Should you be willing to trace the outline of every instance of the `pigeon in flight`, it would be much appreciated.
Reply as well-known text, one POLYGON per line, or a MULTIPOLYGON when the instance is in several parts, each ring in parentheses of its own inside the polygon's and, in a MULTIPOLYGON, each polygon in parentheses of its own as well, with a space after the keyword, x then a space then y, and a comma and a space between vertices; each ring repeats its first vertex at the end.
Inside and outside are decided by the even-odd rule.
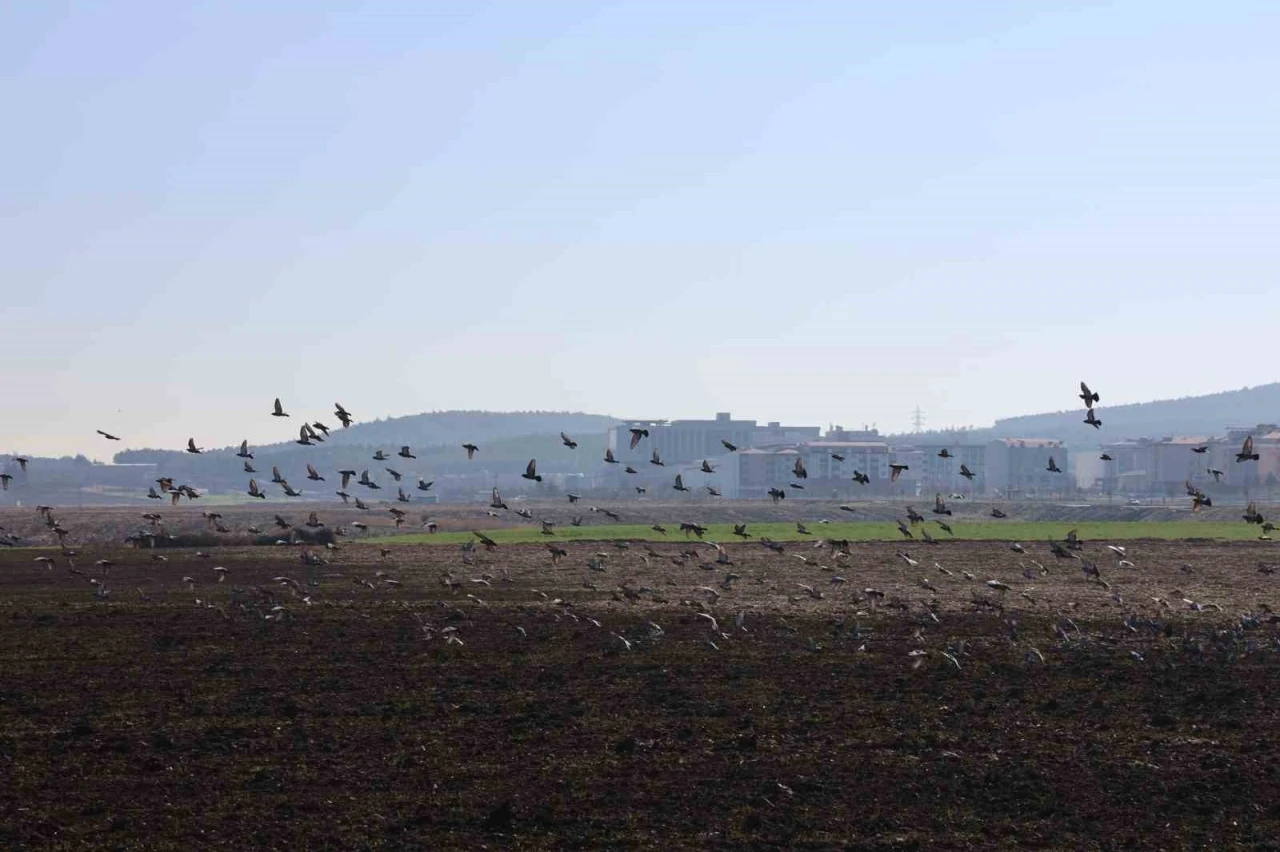
POLYGON ((674 490, 682 492, 687 492, 691 490, 683 484, 682 476, 678 473, 675 478, 675 482, 673 486, 674 490))
POLYGON ((868 485, 870 480, 868 474, 859 471, 855 469, 852 478, 853 481, 863 485, 868 485))
POLYGON ((799 479, 807 479, 807 472, 801 458, 797 457, 793 469, 794 476, 799 479))
POLYGON ((261 491, 258 486, 255 479, 250 479, 248 490, 248 495, 255 498, 264 499, 266 498, 266 494, 261 491))
POLYGON ((350 413, 339 403, 335 403, 335 415, 342 424, 343 428, 347 428, 350 426, 353 419, 350 413))
POLYGON ((195 443, 193 438, 189 438, 188 444, 186 450, 187 453, 194 454, 199 454, 203 452, 203 448, 196 447, 195 443))
POLYGON ((536 459, 531 459, 528 464, 525 473, 521 475, 524 479, 541 483, 543 479, 536 471, 536 459))
POLYGON ((306 466, 308 474, 307 478, 312 481, 324 481, 324 477, 320 475, 314 466, 309 463, 306 466))
POLYGON ((433 481, 426 481, 420 476, 418 479, 417 489, 423 491, 428 491, 431 487, 433 485, 433 481))
POLYGON ((389 459, 384 452, 379 448, 372 457, 373 460, 378 461, 385 461, 389 459))
POLYGON ((1260 455, 1253 452, 1253 445, 1252 436, 1247 436, 1243 444, 1242 451, 1236 454, 1236 461, 1240 463, 1251 460, 1256 461, 1260 460, 1260 455))
POLYGON ((284 411, 280 399, 276 398, 274 402, 274 406, 272 416, 279 417, 286 417, 291 416, 284 411))
POLYGON ((1094 404, 1100 401, 1100 396, 1096 393, 1092 392, 1085 382, 1080 382, 1081 393, 1079 396, 1085 403, 1087 408, 1092 408, 1094 404))
POLYGON ((578 443, 570 438, 566 433, 562 431, 560 437, 563 445, 571 449, 577 449, 578 443))
POLYGON ((937 457, 945 459, 955 458, 954 457, 947 448, 943 448, 937 453, 937 457))
POLYGON ((629 431, 631 435, 630 442, 630 448, 635 450, 641 439, 649 436, 649 430, 641 428, 630 428, 629 431))
POLYGON ((271 482, 278 484, 283 483, 284 479, 277 466, 272 466, 272 478, 271 482))
POLYGON ((1087 411, 1086 417, 1083 422, 1094 427, 1095 429, 1099 429, 1102 424, 1101 420, 1097 418, 1095 410, 1090 407, 1087 411))
POLYGON ((468 460, 473 459, 474 455, 478 450, 478 446, 472 443, 465 443, 461 446, 466 450, 468 460))
POLYGON ((969 480, 975 479, 976 474, 969 469, 966 464, 961 463, 959 474, 969 480))
POLYGON ((341 488, 344 490, 348 487, 352 478, 356 476, 356 470, 344 469, 338 471, 342 478, 341 488))
POLYGON ((1062 471, 1056 464, 1053 456, 1049 456, 1048 463, 1046 469, 1047 472, 1061 473, 1062 471))
POLYGON ((714 473, 715 471, 714 467, 710 465, 707 460, 703 460, 700 468, 701 472, 709 474, 714 473))
POLYGON ((612 450, 607 448, 604 459, 605 462, 611 464, 619 464, 618 460, 614 456, 612 450))
POLYGON ((658 450, 655 448, 652 452, 652 456, 650 462, 650 464, 658 466, 665 466, 659 455, 658 450))
POLYGON ((118 441, 122 440, 118 437, 102 430, 96 430, 97 434, 102 435, 105 439, 113 441, 118 441))
POLYGON ((1191 451, 1196 454, 1204 454, 1208 452, 1209 448, 1206 444, 1201 446, 1193 447, 1191 451))
POLYGON ((890 477, 891 481, 897 481, 903 471, 909 470, 909 465, 900 463, 890 463, 891 476, 890 477))
POLYGON ((721 443, 727 451, 732 452, 737 451, 738 447, 727 440, 721 438, 721 443))
POLYGON ((1224 471, 1210 468, 1207 472, 1213 476, 1216 482, 1220 482, 1221 478, 1224 474, 1224 471))
POLYGON ((940 493, 935 495, 935 506, 932 511, 936 514, 952 516, 952 511, 946 506, 940 493))
POLYGON ((411 452, 410 447, 406 445, 401 447, 397 455, 402 458, 411 459, 416 459, 417 457, 411 452))
POLYGON ((249 452, 247 439, 242 442, 239 452, 235 455, 240 458, 245 459, 254 459, 253 453, 249 452))

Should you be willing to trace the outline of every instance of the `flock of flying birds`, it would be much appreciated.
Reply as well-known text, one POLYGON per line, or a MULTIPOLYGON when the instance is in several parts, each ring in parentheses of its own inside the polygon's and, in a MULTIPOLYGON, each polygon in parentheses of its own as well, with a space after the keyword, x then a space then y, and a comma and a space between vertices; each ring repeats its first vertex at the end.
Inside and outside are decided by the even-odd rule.
MULTIPOLYGON (((716 650, 722 642, 748 630, 744 623, 745 612, 739 612, 730 626, 717 620, 710 606, 732 591, 734 582, 746 582, 735 569, 735 561, 726 547, 703 538, 708 528, 696 523, 681 523, 679 529, 686 536, 696 536, 700 545, 716 553, 714 562, 704 562, 704 555, 711 553, 699 547, 685 548, 678 557, 661 553, 650 545, 645 547, 644 563, 648 564, 650 559, 670 559, 678 565, 696 565, 705 570, 724 569, 727 573, 718 587, 702 586, 697 591, 710 597, 706 602, 693 601, 697 614, 711 630, 707 643, 716 650)), ((988 599, 973 594, 973 606, 987 606, 1003 613, 1004 596, 1015 589, 1007 582, 994 578, 984 581, 967 571, 957 573, 934 561, 933 566, 940 576, 932 580, 923 575, 918 581, 919 586, 936 596, 941 592, 934 583, 942 583, 944 577, 955 583, 968 582, 994 596, 988 599)), ((1103 576, 1097 564, 1083 557, 1084 543, 1073 529, 1062 542, 1048 542, 1051 556, 1079 566, 1085 580, 1103 589, 1124 608, 1124 599, 1103 576)), ((830 573, 829 582, 835 587, 849 581, 838 573, 843 560, 851 559, 849 541, 814 536, 812 547, 817 549, 811 557, 791 551, 790 556, 806 564, 818 560, 829 560, 832 566, 814 565, 830 573)), ((1249 652, 1257 643, 1246 635, 1264 623, 1275 623, 1279 617, 1269 619, 1251 613, 1242 616, 1238 627, 1224 638, 1215 634, 1227 653, 1249 652)), ((908 504, 906 520, 897 521, 902 537, 933 544, 937 541, 929 534, 925 517, 908 504)), ((651 643, 664 635, 663 629, 651 621, 636 630, 610 633, 628 652, 639 643, 651 643)), ((885 591, 869 587, 854 595, 853 603, 874 610, 877 606, 904 609, 907 603, 887 598, 885 591)), ((290 616, 284 603, 255 586, 266 602, 252 608, 241 602, 242 610, 254 612, 267 619, 284 620, 290 616)), ((921 666, 928 651, 922 649, 924 628, 939 623, 936 599, 933 604, 925 602, 925 619, 915 636, 916 648, 909 653, 914 667, 921 666)), ((161 476, 149 495, 159 500, 167 492, 175 504, 184 496, 197 499, 200 495, 188 485, 175 485, 172 479, 161 476)), ((1161 636, 1164 624, 1161 620, 1142 617, 1130 610, 1123 625, 1133 634, 1161 636)), ((438 638, 451 644, 464 645, 456 625, 440 628, 429 623, 421 613, 414 613, 427 639, 438 638)), ((1063 647, 1083 647, 1091 640, 1067 617, 1065 624, 1055 625, 1054 630, 1063 647)), ((463 564, 472 565, 479 545, 487 551, 497 550, 499 544, 479 530, 473 532, 475 538, 463 545, 463 564)), ((365 469, 357 476, 355 470, 341 470, 342 486, 338 493, 346 501, 352 497, 345 491, 353 481, 371 491, 380 488, 365 469)), ((318 422, 301 426, 297 444, 310 445, 322 442, 330 431, 322 424, 318 422)), ((1008 623, 1014 645, 1023 647, 1027 662, 1045 662, 1044 654, 1019 636, 1016 620, 1008 623)), ((934 522, 946 533, 953 534, 948 522, 953 513, 941 495, 937 493, 932 511, 934 522)), ((306 605, 314 605, 313 593, 290 577, 276 577, 276 581, 306 605)), ((794 602, 824 599, 824 592, 815 585, 797 582, 793 584, 798 591, 788 597, 794 602)), ((1085 423, 1098 428, 1101 423, 1092 407, 1100 398, 1081 382, 1081 396, 1086 406, 1085 423)), ((580 621, 568 602, 533 590, 553 606, 556 620, 564 618, 580 621)), ((963 641, 938 651, 939 658, 959 669, 966 653, 963 641)), ((614 593, 615 600, 636 602, 646 593, 654 596, 654 589, 633 588, 625 581, 614 593)), ((105 599, 109 593, 105 583, 106 574, 113 565, 109 559, 100 559, 94 564, 103 571, 103 579, 91 578, 97 597, 105 599)), ((399 586, 399 581, 380 571, 375 579, 358 581, 372 589, 399 586)), ((1106 545, 1120 570, 1134 565, 1123 546, 1106 545)), ((1029 566, 1019 565, 1023 577, 1029 581, 1051 572, 1032 558, 1029 566)), ((38 509, 62 541, 67 533, 56 520, 51 507, 41 505, 38 509)), ((478 587, 496 582, 512 582, 505 567, 500 578, 486 573, 469 581, 478 587)), ((490 515, 500 517, 500 511, 511 511, 495 487, 488 510, 490 515)), ((1251 502, 1245 515, 1245 521, 1262 525, 1264 533, 1273 530, 1251 502)), ((1182 603, 1193 612, 1222 609, 1215 604, 1197 601, 1182 595, 1182 603)), ((1251 439, 1247 439, 1236 459, 1238 463, 1258 460, 1258 454, 1253 452, 1251 439)), ((548 542, 551 562, 557 566, 568 554, 567 548, 548 542)), ((255 474, 252 464, 253 456, 245 441, 237 455, 243 460, 246 474, 255 474)), ((609 553, 596 553, 588 563, 590 570, 604 572, 609 553)), ((756 538, 759 544, 781 556, 786 550, 784 544, 765 538, 756 538)), ((632 428, 630 445, 633 450, 649 435, 645 428, 632 428)), ((327 560, 304 549, 301 560, 308 566, 327 564, 327 560)), ((863 638, 871 634, 855 624, 849 635, 862 645, 857 650, 867 650, 863 638)), ((531 459, 522 477, 539 484, 536 459, 531 459)), ((440 581, 456 592, 465 587, 462 582, 447 572, 440 581)), ((918 568, 923 562, 905 550, 896 555, 911 568, 918 568)), ((746 524, 736 524, 732 535, 744 542, 752 538, 746 524)), ((339 404, 334 412, 345 429, 352 421, 351 414, 339 404)), ((255 478, 250 478, 246 492, 257 499, 265 497, 255 478)), ((287 496, 295 489, 274 469, 272 481, 282 485, 287 496)), ((461 445, 470 460, 481 450, 473 442, 461 445)), ((1197 507, 1211 504, 1209 498, 1200 492, 1191 493, 1197 507)), ((271 416, 284 418, 290 416, 276 399, 271 416)), ((800 480, 808 478, 802 462, 797 460, 793 473, 800 480)), ((225 582, 228 570, 223 567, 213 567, 217 583, 225 582)), ((325 526, 312 511, 305 526, 315 528, 325 526)), ((565 433, 560 434, 562 445, 575 450, 578 444, 565 433)), ((1032 588, 1023 588, 1016 592, 1035 606, 1032 588)), ((673 490, 690 491, 680 475, 676 475, 673 490)), ((325 481, 318 471, 308 463, 308 479, 325 481)), ((416 458, 409 447, 404 445, 396 455, 406 459, 416 458)), ((796 521, 797 532, 804 537, 813 535, 803 522, 796 521)), ((63 555, 67 557, 73 572, 79 573, 71 559, 76 553, 67 549, 64 542, 63 555)), ((665 465, 656 448, 649 463, 659 467, 665 465)), ((554 535, 554 523, 541 521, 543 534, 554 535)), ((1161 608, 1170 609, 1174 606, 1165 598, 1152 598, 1161 608)), ((1009 549, 1020 555, 1028 553, 1020 543, 1011 543, 1009 549)), ((203 451, 191 438, 186 451, 195 454, 203 451)), ((292 525, 278 514, 275 523, 287 531, 292 525)), ((612 520, 619 520, 618 513, 592 507, 612 520)), ((894 464, 891 475, 895 479, 908 466, 894 464)), ((533 521, 532 513, 523 508, 516 511, 517 516, 533 521)), ((376 462, 391 460, 379 449, 372 457, 376 462)), ((392 506, 398 527, 406 513, 392 506)), ((222 609, 208 601, 197 599, 197 605, 212 609, 222 609)), ((194 577, 181 578, 190 590, 198 585, 194 577)), ((52 567, 53 558, 42 554, 35 559, 52 567)), ((618 540, 613 546, 621 550, 630 549, 630 543, 618 540)), ((809 650, 818 651, 822 649, 815 639, 809 638, 809 650)), ((864 473, 855 472, 854 480, 866 484, 868 479, 864 473)), ((605 463, 618 464, 611 451, 606 450, 605 463)), ((486 603, 472 593, 467 595, 477 607, 486 603)), ((711 474, 715 469, 704 460, 700 470, 711 474)), ((419 489, 426 491, 432 484, 419 478, 419 489)), ((972 479, 972 473, 962 463, 960 474, 972 479)), ((216 523, 220 515, 208 511, 205 517, 216 523)), ((1258 570, 1269 574, 1278 569, 1264 565, 1258 570)), ((1202 645, 1184 648, 1203 655, 1202 645)), ((528 638, 524 626, 514 625, 521 636, 528 638)), ((725 440, 725 449, 734 453, 738 448, 725 440)), ((1047 470, 1060 472, 1051 457, 1047 470)), ((578 503, 579 495, 568 494, 569 503, 578 503)), ((120 440, 115 435, 99 432, 107 440, 120 440)), ((995 518, 1007 517, 998 509, 991 509, 995 518)), ((945 448, 937 454, 943 458, 953 457, 945 448)), ((785 493, 770 495, 775 502, 785 498, 785 493)), ((664 534, 668 531, 658 523, 652 529, 664 534)), ((29 459, 14 458, 25 469, 29 459)), ((354 501, 359 508, 368 508, 357 496, 354 501)), ((1138 651, 1129 651, 1140 662, 1143 657, 1138 651)), ((155 554, 152 560, 167 561, 163 555, 155 554)), ((147 513, 154 525, 160 516, 147 513)), ((597 627, 603 627, 598 620, 585 618, 597 627)), ((399 498, 407 503, 407 497, 401 487, 399 498)), ((1195 447, 1192 452, 1205 453, 1207 448, 1195 447)), ((383 547, 382 555, 385 559, 392 551, 383 547)), ((388 469, 398 482, 402 475, 388 469)), ((575 517, 573 525, 581 525, 582 517, 575 517)), ((208 553, 197 551, 196 557, 209 557, 208 553)), ((309 586, 319 586, 318 580, 308 580, 309 586)), ((241 598, 248 591, 235 588, 241 598)), ((357 529, 367 529, 365 524, 355 523, 357 529)), ((854 511, 852 506, 840 506, 843 510, 854 511)), ((230 532, 218 523, 219 532, 230 532)), ((1184 566, 1184 572, 1192 573, 1191 566, 1184 566)), ((755 582, 766 582, 761 576, 755 582)))
MULTIPOLYGON (((383 488, 366 467, 358 473, 353 469, 337 470, 341 485, 335 492, 345 505, 353 502, 357 509, 369 511, 369 504, 347 490, 353 483, 373 493, 383 488)), ((174 478, 161 475, 149 489, 148 497, 159 501, 167 496, 176 506, 184 496, 191 500, 200 498, 200 491, 188 484, 175 484, 174 478)), ((266 499, 267 495, 257 480, 254 456, 246 439, 235 454, 243 463, 243 472, 249 476, 246 492, 252 498, 266 499)), ((295 444, 313 446, 325 441, 331 431, 323 422, 302 422, 295 444)), ((1084 423, 1100 430, 1102 423, 1094 407, 1101 397, 1082 380, 1079 397, 1085 405, 1084 423)), ((954 536, 951 526, 940 517, 950 517, 953 513, 939 492, 932 510, 942 531, 954 536)), ((898 527, 904 538, 914 538, 913 527, 925 520, 908 504, 906 521, 898 520, 898 527)), ((302 491, 294 487, 275 465, 270 482, 279 485, 286 497, 302 497, 302 491)), ((1264 540, 1274 528, 1251 502, 1243 519, 1262 526, 1264 540)), ((1188 480, 1185 487, 1193 502, 1193 511, 1212 504, 1212 499, 1188 480)), ((490 517, 501 517, 500 511, 512 511, 494 486, 487 512, 490 517)), ((792 470, 794 480, 789 487, 802 490, 808 474, 802 458, 797 457, 792 470)), ((1250 435, 1236 455, 1237 463, 1259 460, 1250 435)), ((534 458, 529 461, 521 478, 537 484, 543 481, 534 458)), ((634 427, 630 429, 630 449, 635 450, 649 435, 649 429, 634 427)), ((338 402, 333 413, 344 429, 350 427, 354 416, 338 402)), ((306 463, 306 480, 323 483, 327 479, 310 463, 306 463)), ((397 529, 403 524, 406 512, 393 504, 388 508, 397 529)), ((889 465, 891 481, 896 481, 910 465, 894 462, 889 465)), ((279 398, 275 398, 270 415, 276 418, 290 418, 279 398)), ((417 458, 409 445, 401 446, 395 457, 410 461, 417 458)), ((693 491, 677 473, 671 489, 683 493, 693 491)), ((396 503, 410 503, 412 498, 402 485, 397 484, 396 503)), ((481 449, 473 442, 460 445, 470 461, 481 449)), ((869 474, 855 469, 851 480, 862 485, 870 484, 869 474)), ((589 509, 617 522, 619 513, 592 505, 589 509)), ((658 449, 653 447, 649 464, 656 467, 666 466, 658 449)), ((771 488, 767 494, 775 503, 786 499, 786 490, 771 488)), ((428 492, 434 483, 418 475, 416 491, 428 492)), ((576 450, 579 444, 564 432, 560 433, 562 446, 576 450)), ((957 474, 971 481, 977 475, 962 462, 957 474)), ((205 451, 190 437, 185 452, 198 455, 205 451)), ((370 458, 377 463, 394 461, 379 448, 370 458)), ((399 484, 405 476, 400 471, 385 465, 383 469, 399 484)), ((541 520, 543 534, 554 535, 555 521, 541 520)), ((1052 455, 1048 456, 1047 472, 1063 473, 1052 455)), ((514 513, 524 520, 536 520, 528 508, 519 508, 514 513)), ((12 459, 25 471, 30 463, 29 458, 16 456, 12 459)), ((612 465, 621 464, 607 448, 603 462, 612 465)), ((716 469, 705 459, 698 470, 711 475, 716 469)), ((108 441, 120 441, 119 437, 101 429, 96 432, 108 441)), ((1008 517, 1000 508, 992 507, 989 516, 1000 519, 1008 517)), ((12 476, 0 473, 0 484, 7 490, 12 476)), ((936 456, 948 460, 955 457, 944 447, 936 456)), ((731 454, 739 449, 732 442, 720 441, 731 454)), ((713 498, 722 493, 713 485, 704 486, 713 498)), ((582 526, 583 515, 571 517, 572 526, 582 526)), ((1205 454, 1208 446, 1192 447, 1191 453, 1205 454)), ((568 493, 569 504, 579 503, 580 495, 568 493)), ((1210 468, 1208 472, 1218 481, 1224 472, 1210 468)), ((655 522, 650 529, 665 534, 667 529, 655 522)), ((855 507, 845 504, 839 507, 842 511, 855 512, 855 507)), ((625 473, 638 474, 635 468, 626 464, 625 473)), ((845 457, 833 451, 832 458, 843 462, 845 457)), ((925 541, 933 541, 926 529, 921 533, 925 541)), ((434 530, 435 524, 424 519, 424 527, 434 530)), ((639 494, 647 493, 645 486, 634 486, 639 494)), ((486 544, 488 537, 476 533, 486 544)), ((216 520, 218 513, 205 513, 216 520)), ((1103 452, 1103 461, 1113 459, 1103 452)))

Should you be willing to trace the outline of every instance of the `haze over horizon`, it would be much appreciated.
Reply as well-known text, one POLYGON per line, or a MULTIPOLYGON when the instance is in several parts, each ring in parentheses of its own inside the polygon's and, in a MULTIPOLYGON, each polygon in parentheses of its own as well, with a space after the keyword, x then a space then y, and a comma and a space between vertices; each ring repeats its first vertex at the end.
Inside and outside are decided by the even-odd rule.
POLYGON ((1280 6, 1260 2, 1071 4, 464 3, 173 4, 128 0, 105 7, 81 3, 9 4, 0 19, 0 105, 11 129, 2 142, 0 451, 109 458, 116 449, 289 440, 303 416, 331 423, 335 399, 363 420, 443 409, 573 410, 624 417, 738 417, 907 431, 917 404, 935 429, 1070 407, 1082 378, 1110 405, 1216 392, 1276 379, 1259 352, 1274 328, 1280 176, 1279 58, 1274 49, 1280 6), (279 422, 268 415, 276 395, 296 417, 279 422), (95 428, 123 436, 106 444, 95 428))

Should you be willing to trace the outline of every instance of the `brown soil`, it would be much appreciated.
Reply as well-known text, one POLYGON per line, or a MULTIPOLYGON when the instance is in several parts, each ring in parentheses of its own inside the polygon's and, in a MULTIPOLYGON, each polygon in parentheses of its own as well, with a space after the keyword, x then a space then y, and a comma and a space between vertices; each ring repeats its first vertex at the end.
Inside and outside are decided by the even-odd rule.
POLYGON ((7 848, 229 849, 378 848, 1179 849, 1280 848, 1277 652, 1280 575, 1259 572, 1265 544, 1134 542, 1128 569, 1098 545, 1086 547, 1111 589, 1085 578, 1076 559, 1054 559, 1042 545, 1022 556, 995 542, 912 548, 910 567, 893 544, 855 544, 848 559, 798 544, 778 555, 756 544, 731 544, 732 566, 715 565, 710 547, 684 560, 675 541, 657 554, 572 543, 560 566, 535 545, 468 554, 454 547, 403 547, 384 560, 374 545, 345 545, 325 565, 303 566, 298 547, 171 550, 157 563, 148 551, 86 547, 46 568, 29 550, 0 550, 0 846, 7 848), (1033 559, 1049 572, 1026 579, 1033 559))

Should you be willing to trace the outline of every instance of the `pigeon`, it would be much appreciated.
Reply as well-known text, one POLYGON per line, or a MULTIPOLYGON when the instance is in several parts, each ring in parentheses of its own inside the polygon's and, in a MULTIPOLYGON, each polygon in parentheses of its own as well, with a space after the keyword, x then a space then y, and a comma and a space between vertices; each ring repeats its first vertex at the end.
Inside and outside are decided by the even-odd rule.
POLYGON ((1253 445, 1252 436, 1246 436, 1241 452, 1236 454, 1236 461, 1239 463, 1250 460, 1254 461, 1258 461, 1261 456, 1257 453, 1253 452, 1253 445))
POLYGON ((1080 382, 1081 393, 1079 396, 1085 403, 1087 408, 1092 409, 1094 404, 1100 401, 1099 395, 1091 391, 1085 382, 1080 382))
POLYGON ((959 474, 966 479, 971 481, 975 478, 976 474, 969 469, 966 464, 961 463, 959 474))
POLYGON ((1053 456, 1049 456, 1048 463, 1046 469, 1049 472, 1060 473, 1063 471, 1059 468, 1058 468, 1054 459, 1053 456))
POLYGON ((287 417, 291 416, 284 411, 280 399, 276 398, 274 402, 272 416, 277 417, 287 417))
POLYGON ((520 476, 525 479, 541 483, 544 478, 536 473, 536 459, 531 459, 528 464, 525 473, 520 476))
POLYGON ((105 439, 113 441, 120 441, 121 439, 114 435, 101 430, 96 430, 97 434, 102 435, 105 439))
POLYGON ((806 479, 808 476, 807 471, 801 458, 797 457, 793 469, 794 476, 799 479, 806 479))
POLYGON ((351 424, 353 418, 349 412, 339 403, 335 403, 335 415, 342 424, 343 428, 348 428, 351 424))
POLYGON ((729 452, 733 452, 737 451, 738 447, 732 443, 727 440, 721 438, 721 443, 724 448, 729 452))
POLYGON ((665 464, 660 458, 658 450, 655 448, 652 452, 652 458, 651 456, 650 464, 657 466, 665 466, 665 464))
POLYGON ((242 441, 237 457, 244 459, 253 459, 254 455, 250 452, 249 452, 247 439, 242 441))
POLYGON ((604 461, 609 464, 619 464, 618 460, 615 458, 613 453, 611 449, 606 449, 604 461))
POLYGON ((198 454, 203 453, 203 448, 199 448, 195 446, 194 438, 189 438, 188 444, 186 450, 187 453, 194 454, 198 454))
POLYGON ((1099 429, 1102 424, 1101 420, 1097 418, 1095 410, 1090 407, 1087 411, 1086 417, 1083 422, 1094 427, 1095 429, 1099 429))
POLYGON ((474 455, 478 450, 478 446, 472 443, 465 443, 461 446, 466 450, 468 460, 473 459, 474 455))
POLYGON ((629 431, 631 436, 630 441, 630 448, 635 450, 641 439, 649 436, 649 430, 641 428, 630 428, 629 431))
POLYGON ((891 481, 897 481, 903 471, 909 470, 909 465, 900 463, 890 463, 891 476, 890 477, 891 481))
POLYGON ((675 478, 675 483, 672 489, 682 492, 687 492, 691 490, 683 484, 682 477, 679 473, 675 478))
POLYGON ((415 459, 417 458, 411 451, 409 446, 406 445, 401 447, 397 455, 400 457, 408 459, 415 459))
POLYGON ((255 479, 250 479, 248 490, 247 492, 249 496, 265 500, 266 496, 259 488, 255 479))
POLYGON ((578 447, 578 443, 570 438, 565 432, 561 432, 560 437, 563 445, 571 449, 575 449, 578 447))

